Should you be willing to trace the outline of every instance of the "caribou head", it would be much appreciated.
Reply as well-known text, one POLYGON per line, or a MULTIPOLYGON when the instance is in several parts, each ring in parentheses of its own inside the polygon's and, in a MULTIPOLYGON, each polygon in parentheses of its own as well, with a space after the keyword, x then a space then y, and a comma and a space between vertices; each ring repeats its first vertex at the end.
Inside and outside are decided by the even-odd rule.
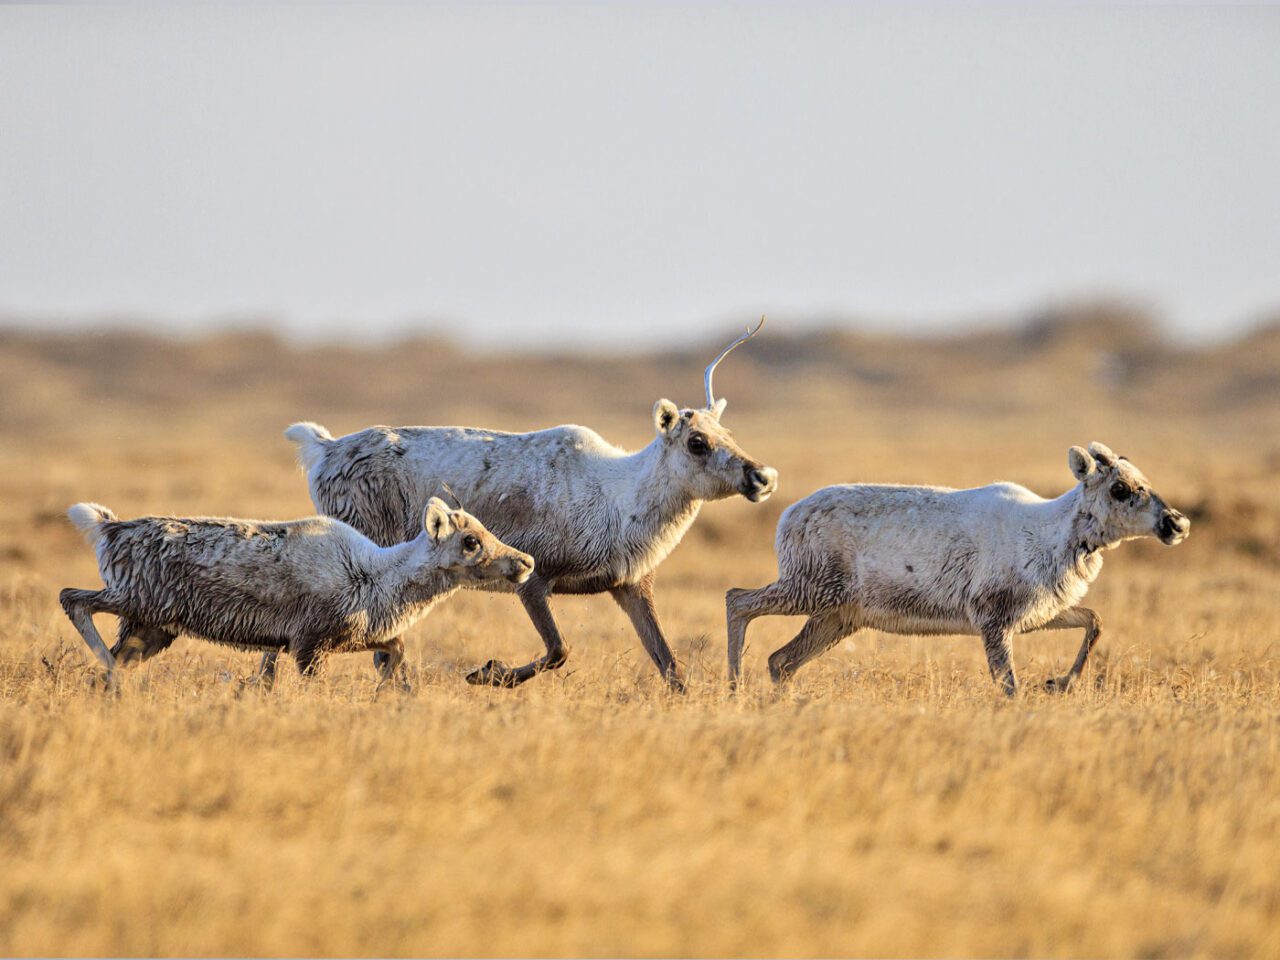
POLYGON ((777 471, 747 454, 737 443, 732 434, 720 421, 727 401, 715 399, 713 388, 713 374, 718 364, 736 347, 755 336, 764 325, 763 316, 760 323, 732 342, 706 367, 704 374, 706 409, 681 409, 669 400, 661 399, 654 405, 655 426, 670 468, 681 478, 686 489, 698 499, 713 500, 740 494, 753 502, 763 502, 777 489, 777 471))

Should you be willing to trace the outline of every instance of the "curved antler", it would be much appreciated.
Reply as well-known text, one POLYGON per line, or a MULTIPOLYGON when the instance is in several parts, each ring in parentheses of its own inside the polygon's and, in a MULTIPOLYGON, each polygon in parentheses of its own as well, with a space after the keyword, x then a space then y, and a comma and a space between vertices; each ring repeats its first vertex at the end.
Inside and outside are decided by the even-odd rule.
POLYGON ((748 326, 745 334, 732 342, 709 364, 704 373, 704 384, 708 409, 716 413, 718 418, 719 413, 716 409, 717 402, 714 397, 712 385, 714 371, 717 365, 733 350, 739 345, 755 336, 763 326, 766 318, 762 315, 759 323, 754 330, 748 326))
POLYGON ((465 510, 463 505, 449 484, 442 479, 437 479, 436 495, 438 496, 441 492, 446 493, 454 502, 456 510, 465 510))

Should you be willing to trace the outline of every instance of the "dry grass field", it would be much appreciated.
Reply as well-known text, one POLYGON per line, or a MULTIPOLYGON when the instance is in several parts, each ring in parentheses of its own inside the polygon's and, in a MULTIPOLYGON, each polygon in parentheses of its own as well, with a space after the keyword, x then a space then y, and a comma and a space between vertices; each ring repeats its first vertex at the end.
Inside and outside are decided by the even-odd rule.
POLYGON ((478 357, 431 340, 382 349, 299 347, 248 332, 179 342, 137 335, 0 334, 0 954, 859 955, 1280 956, 1280 326, 1226 346, 1179 350, 1123 311, 1102 308, 1071 317, 1045 316, 1016 331, 923 341, 840 334, 786 336, 782 322, 727 361, 716 381, 739 441, 781 472, 781 492, 767 504, 712 503, 658 576, 658 609, 691 683, 687 697, 669 696, 609 598, 560 597, 554 605, 573 652, 568 667, 513 691, 469 688, 462 673, 491 657, 523 663, 541 646, 513 598, 462 594, 413 628, 406 642, 416 691, 377 696, 366 657, 333 658, 323 678, 304 684, 288 664, 273 694, 241 690, 256 658, 185 639, 126 678, 114 699, 91 686, 97 669, 55 600, 60 587, 97 585, 93 556, 62 515, 75 500, 98 499, 118 512, 306 516, 312 507, 280 429, 304 416, 342 433, 372 423, 471 423, 511 430, 583 422, 625 447, 649 442, 653 401, 697 402, 709 342, 646 357, 478 357), (1090 598, 1106 629, 1083 688, 1064 698, 1040 693, 1036 683, 1070 664, 1078 630, 1024 637, 1014 651, 1025 694, 1007 703, 990 683, 978 640, 857 634, 777 691, 768 684, 763 659, 797 630, 799 619, 760 619, 750 632, 745 691, 725 694, 723 592, 773 579, 772 528, 784 506, 825 483, 865 480, 973 485, 1009 478, 1052 496, 1068 487, 1067 446, 1096 439, 1131 457, 1195 524, 1185 545, 1130 544, 1111 554, 1090 598))

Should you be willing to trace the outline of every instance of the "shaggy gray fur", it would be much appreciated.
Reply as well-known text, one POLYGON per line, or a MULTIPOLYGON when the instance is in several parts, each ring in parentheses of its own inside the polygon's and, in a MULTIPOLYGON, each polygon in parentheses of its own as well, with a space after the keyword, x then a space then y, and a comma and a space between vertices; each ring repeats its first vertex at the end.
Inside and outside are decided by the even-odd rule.
POLYGON ((533 558, 500 542, 473 517, 432 498, 421 516, 416 537, 393 547, 381 547, 345 523, 325 516, 287 522, 266 522, 225 518, 146 517, 122 521, 97 504, 76 504, 68 514, 95 547, 104 590, 64 589, 60 602, 110 676, 117 663, 149 658, 183 634, 238 648, 291 652, 303 673, 310 673, 326 653, 375 650, 385 653, 383 679, 391 675, 403 655, 398 633, 466 582, 525 581, 533 570, 533 558), (120 640, 109 652, 93 625, 92 615, 105 612, 120 617, 120 640))

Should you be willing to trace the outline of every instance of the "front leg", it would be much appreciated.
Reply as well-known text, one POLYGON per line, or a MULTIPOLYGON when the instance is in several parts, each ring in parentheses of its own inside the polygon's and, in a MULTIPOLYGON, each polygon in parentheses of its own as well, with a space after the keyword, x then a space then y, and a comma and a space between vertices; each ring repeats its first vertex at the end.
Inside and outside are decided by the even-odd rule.
POLYGON ((685 690, 685 686, 679 675, 678 667, 662 631, 655 609, 653 593, 653 574, 649 573, 633 584, 627 584, 610 589, 611 596, 628 616, 645 649, 672 690, 682 694, 685 690))
POLYGON ((398 675, 400 688, 406 692, 410 691, 411 686, 403 668, 404 646, 402 639, 397 637, 386 642, 384 649, 375 652, 375 661, 379 669, 379 678, 377 689, 381 690, 384 685, 398 675))
POLYGON ((373 655, 373 662, 380 679, 379 686, 390 676, 392 670, 398 671, 400 688, 408 692, 411 687, 403 660, 403 641, 400 636, 387 641, 387 650, 376 650, 373 655), (397 646, 400 652, 394 664, 390 663, 394 656, 391 651, 391 646, 397 646))
POLYGON ((512 668, 496 660, 489 661, 466 677, 467 682, 476 685, 513 687, 525 682, 543 671, 557 669, 567 660, 568 651, 551 612, 548 600, 554 585, 553 581, 544 580, 536 574, 518 588, 517 592, 525 609, 546 646, 545 655, 523 666, 512 668))
POLYGON ((266 650, 262 656, 257 673, 254 678, 245 682, 260 684, 264 690, 272 690, 276 677, 277 663, 280 650, 266 650))
POLYGON ((321 649, 320 644, 313 642, 307 642, 291 650, 295 660, 300 675, 307 679, 312 679, 318 676, 323 668, 324 656, 325 651, 321 649))
POLYGON ((1047 680, 1044 687, 1051 692, 1065 692, 1072 688, 1082 672, 1089 656, 1101 635, 1101 619, 1093 609, 1082 607, 1075 607, 1063 612, 1052 620, 1037 629, 1063 629, 1077 627, 1084 628, 1085 632, 1083 640, 1074 663, 1066 676, 1047 680))

